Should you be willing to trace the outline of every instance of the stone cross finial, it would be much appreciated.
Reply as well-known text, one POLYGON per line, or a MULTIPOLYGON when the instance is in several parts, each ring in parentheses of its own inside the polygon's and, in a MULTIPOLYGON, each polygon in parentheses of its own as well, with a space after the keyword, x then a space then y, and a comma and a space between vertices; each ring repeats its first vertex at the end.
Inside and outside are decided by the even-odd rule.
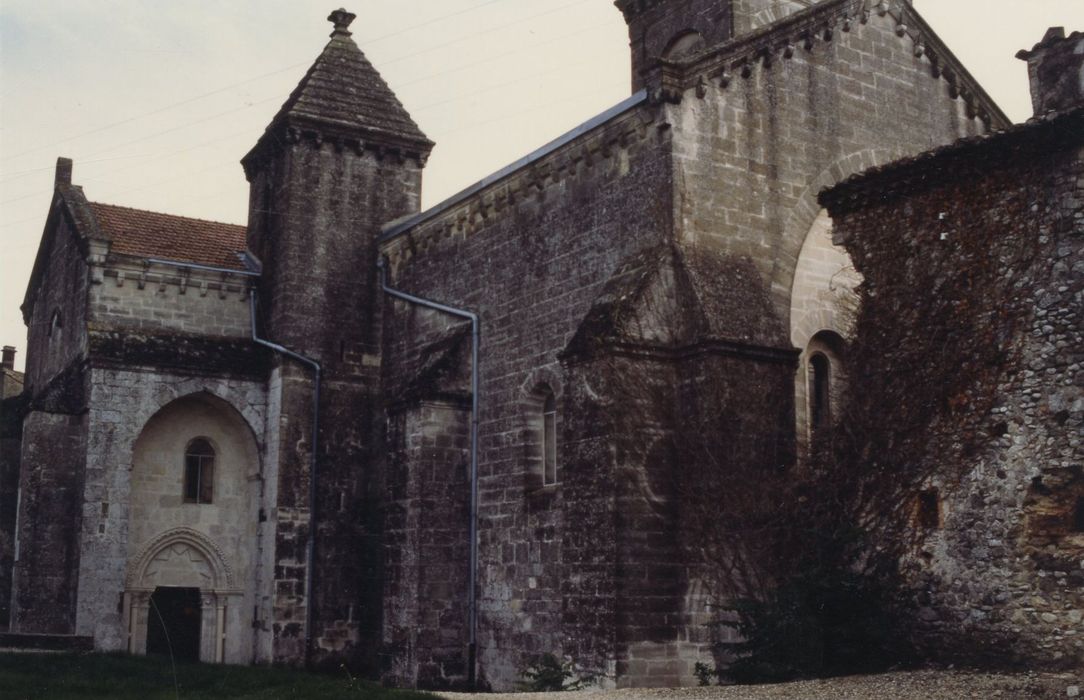
POLYGON ((333 37, 338 35, 350 37, 351 33, 348 29, 349 26, 356 17, 354 13, 349 12, 343 8, 340 8, 331 12, 327 19, 334 24, 334 30, 331 35, 333 37))

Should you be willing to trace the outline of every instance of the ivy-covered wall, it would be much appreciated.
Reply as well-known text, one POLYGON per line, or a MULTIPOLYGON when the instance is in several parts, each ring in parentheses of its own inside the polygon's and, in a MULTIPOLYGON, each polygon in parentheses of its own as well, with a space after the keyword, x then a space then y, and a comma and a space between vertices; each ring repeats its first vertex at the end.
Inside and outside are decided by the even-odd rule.
POLYGON ((1084 607, 1084 212, 1084 110, 1079 109, 984 140, 976 140, 848 182, 821 197, 833 216, 836 238, 844 243, 865 280, 849 370, 853 388, 845 419, 855 447, 851 455, 886 480, 886 491, 900 497, 885 526, 909 538, 903 566, 915 593, 924 644, 963 661, 1008 660, 1031 665, 1078 667, 1084 662, 1084 640, 1079 633, 1084 607))

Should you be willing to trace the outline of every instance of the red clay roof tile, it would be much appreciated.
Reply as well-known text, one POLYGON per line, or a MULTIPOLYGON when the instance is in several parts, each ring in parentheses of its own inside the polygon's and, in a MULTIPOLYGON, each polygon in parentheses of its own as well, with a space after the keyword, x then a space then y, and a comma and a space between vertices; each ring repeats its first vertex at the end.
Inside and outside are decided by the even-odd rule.
POLYGON ((112 205, 90 202, 90 206, 103 233, 112 240, 111 252, 126 255, 158 258, 241 270, 245 267, 238 256, 246 248, 246 228, 242 226, 177 216, 112 205))

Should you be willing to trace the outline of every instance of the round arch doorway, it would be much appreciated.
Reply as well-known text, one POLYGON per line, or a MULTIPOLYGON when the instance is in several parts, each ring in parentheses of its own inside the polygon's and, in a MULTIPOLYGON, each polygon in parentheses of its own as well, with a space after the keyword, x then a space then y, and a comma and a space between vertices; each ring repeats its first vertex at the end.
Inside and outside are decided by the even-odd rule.
POLYGON ((172 654, 175 658, 208 662, 230 661, 226 653, 227 635, 240 629, 243 592, 237 588, 232 572, 214 543, 202 534, 188 528, 179 528, 163 534, 148 546, 133 566, 125 593, 129 635, 129 653, 172 654))
POLYGON ((252 513, 260 496, 259 449, 250 426, 232 404, 206 392, 198 392, 168 402, 149 419, 133 445, 129 500, 128 557, 124 612, 130 653, 177 653, 206 662, 251 663, 256 635, 246 615, 256 607, 255 574, 260 525, 252 513))

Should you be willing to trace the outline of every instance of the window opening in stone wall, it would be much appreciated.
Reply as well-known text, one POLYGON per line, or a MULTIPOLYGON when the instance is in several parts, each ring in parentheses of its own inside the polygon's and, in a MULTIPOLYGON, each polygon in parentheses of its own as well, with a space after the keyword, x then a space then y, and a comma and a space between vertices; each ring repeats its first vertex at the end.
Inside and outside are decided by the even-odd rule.
POLYGON ((213 499, 213 490, 215 451, 209 442, 203 438, 197 438, 190 442, 186 450, 185 457, 184 502, 189 503, 210 504, 213 499))
POLYGON ((543 428, 542 432, 543 440, 542 444, 543 452, 543 482, 545 486, 557 484, 556 417, 556 401, 552 393, 547 392, 543 406, 543 428))
POLYGON ((1081 496, 1076 499, 1073 515, 1072 528, 1074 533, 1084 533, 1084 496, 1081 496))
POLYGON ((672 39, 663 52, 663 57, 669 59, 680 59, 688 56, 700 51, 704 48, 705 42, 701 34, 695 30, 689 29, 679 33, 672 39))
POLYGON ((919 493, 918 497, 917 512, 917 518, 919 526, 925 529, 938 529, 941 525, 940 495, 938 489, 928 489, 919 493))
POLYGON ((830 365, 828 359, 824 354, 816 353, 809 360, 809 394, 811 417, 810 425, 814 432, 828 427, 830 422, 830 365))

